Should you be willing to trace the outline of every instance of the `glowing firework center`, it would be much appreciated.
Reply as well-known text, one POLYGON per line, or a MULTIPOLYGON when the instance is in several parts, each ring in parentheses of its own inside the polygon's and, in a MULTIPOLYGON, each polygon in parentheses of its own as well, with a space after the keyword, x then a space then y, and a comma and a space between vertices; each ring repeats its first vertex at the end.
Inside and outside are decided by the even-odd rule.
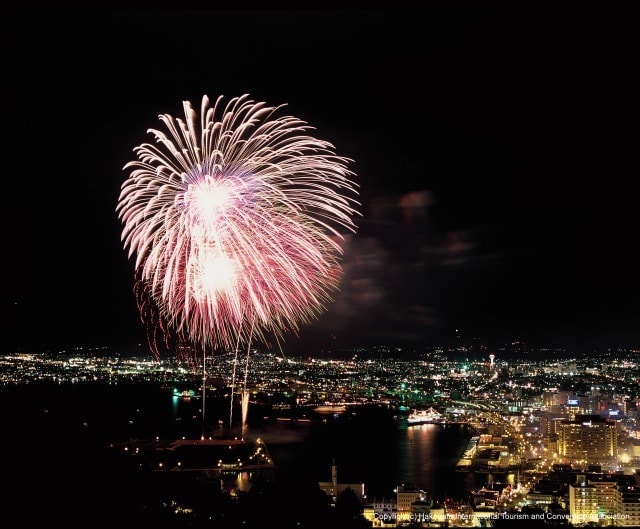
POLYGON ((221 226, 225 211, 232 201, 232 192, 228 185, 206 174, 200 180, 189 184, 184 196, 185 214, 185 230, 191 230, 192 248, 186 271, 187 292, 197 303, 215 304, 217 295, 233 295, 237 283, 236 262, 223 252, 224 244, 220 239, 221 226))

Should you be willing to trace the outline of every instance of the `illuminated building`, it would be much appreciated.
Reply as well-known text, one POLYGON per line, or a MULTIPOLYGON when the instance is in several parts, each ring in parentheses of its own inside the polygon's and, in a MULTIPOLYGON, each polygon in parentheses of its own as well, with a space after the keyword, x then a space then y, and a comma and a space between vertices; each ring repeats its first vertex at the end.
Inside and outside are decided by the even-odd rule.
POLYGON ((615 510, 613 516, 613 525, 621 527, 636 527, 640 526, 640 487, 623 484, 619 484, 616 488, 616 495, 615 510))
POLYGON ((428 493, 421 489, 415 486, 402 484, 396 488, 397 520, 398 523, 411 521, 413 509, 411 505, 418 501, 425 502, 430 498, 428 493))
POLYGON ((617 456, 617 431, 615 422, 605 420, 596 415, 577 415, 575 420, 561 421, 558 425, 558 454, 568 460, 575 461, 582 461, 586 463, 596 463, 608 460, 617 456))
POLYGON ((630 457, 634 459, 640 459, 640 439, 630 439, 629 442, 629 447, 630 457))
POLYGON ((598 522, 598 490, 592 484, 588 484, 585 475, 579 475, 575 485, 569 485, 569 511, 570 517, 573 523, 579 523, 598 522))
POLYGON ((540 415, 540 434, 544 437, 549 437, 557 433, 557 423, 562 420, 566 420, 566 417, 559 414, 555 414, 547 412, 545 412, 540 415))
POLYGON ((588 475, 589 483, 596 488, 597 492, 598 512, 601 518, 600 525, 613 525, 612 520, 616 509, 617 487, 623 485, 633 485, 635 482, 633 476, 617 474, 604 473, 592 473, 588 475))
POLYGON ((371 503, 363 507, 363 516, 365 520, 370 521, 373 527, 396 527, 397 515, 397 508, 395 500, 389 500, 384 499, 380 500, 375 500, 371 503))

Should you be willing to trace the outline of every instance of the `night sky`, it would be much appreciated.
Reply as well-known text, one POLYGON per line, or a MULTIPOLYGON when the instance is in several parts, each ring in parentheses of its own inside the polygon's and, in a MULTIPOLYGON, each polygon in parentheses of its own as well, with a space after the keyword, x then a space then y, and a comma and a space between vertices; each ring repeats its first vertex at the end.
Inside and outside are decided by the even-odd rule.
POLYGON ((362 212, 356 234, 346 239, 342 288, 319 321, 284 341, 284 351, 301 352, 368 344, 429 345, 452 341, 456 334, 496 345, 519 339, 533 345, 575 347, 640 346, 640 281, 638 271, 637 144, 637 32, 630 12, 548 8, 535 10, 313 11, 45 11, 4 13, 0 25, 0 84, 2 92, 2 220, 4 241, 1 351, 36 351, 75 346, 124 346, 147 342, 132 293, 134 268, 120 241, 121 225, 115 210, 125 164, 134 158, 133 147, 151 139, 145 130, 159 126, 158 113, 181 115, 183 99, 198 105, 203 95, 232 97, 247 94, 270 105, 287 104, 286 111, 312 124, 317 137, 332 142, 338 154, 352 159, 362 212))

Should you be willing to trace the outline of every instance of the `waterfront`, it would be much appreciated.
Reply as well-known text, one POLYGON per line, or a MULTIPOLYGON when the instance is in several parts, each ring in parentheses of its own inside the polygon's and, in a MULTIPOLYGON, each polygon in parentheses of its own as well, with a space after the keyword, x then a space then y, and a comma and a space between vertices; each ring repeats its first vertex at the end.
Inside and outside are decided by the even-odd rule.
POLYGON ((326 423, 313 421, 309 424, 286 424, 266 425, 249 431, 265 440, 278 468, 278 473, 286 479, 297 479, 301 476, 309 476, 320 481, 328 481, 331 477, 331 466, 334 459, 338 470, 338 481, 344 483, 364 483, 368 498, 393 498, 394 488, 402 483, 413 484, 428 491, 435 499, 466 497, 483 477, 467 473, 455 472, 455 465, 475 430, 462 424, 408 426, 390 410, 379 408, 361 408, 352 417, 347 414, 329 417, 326 423))
MULTIPOLYGON (((55 517, 56 512, 67 519, 74 513, 93 512, 98 505, 103 511, 133 496, 124 476, 118 476, 116 468, 110 467, 103 451, 108 442, 156 436, 166 438, 196 437, 201 429, 200 398, 184 399, 172 396, 172 390, 148 383, 109 384, 101 382, 85 382, 73 384, 36 383, 3 387, 0 392, 5 408, 3 449, 7 479, 12 485, 9 504, 16 508, 37 498, 43 508, 40 512, 55 517)), ((331 465, 334 458, 338 468, 338 481, 342 483, 364 482, 368 498, 392 497, 394 488, 401 483, 413 483, 430 492, 434 498, 461 497, 476 485, 475 478, 483 477, 454 471, 455 465, 473 432, 471 428, 461 425, 424 425, 407 427, 392 409, 381 407, 360 408, 354 412, 315 418, 309 422, 294 423, 264 420, 263 409, 250 406, 247 436, 261 437, 266 443, 275 462, 278 480, 296 487, 331 479, 331 465)), ((224 427, 217 422, 228 416, 228 401, 215 401, 206 401, 212 435, 224 435, 224 427)))

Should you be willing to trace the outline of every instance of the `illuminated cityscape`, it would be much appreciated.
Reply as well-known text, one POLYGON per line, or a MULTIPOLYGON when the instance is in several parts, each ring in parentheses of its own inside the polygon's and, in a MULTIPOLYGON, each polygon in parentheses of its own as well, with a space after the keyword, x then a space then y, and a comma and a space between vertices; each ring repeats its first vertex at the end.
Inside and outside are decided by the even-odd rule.
MULTIPOLYGON (((117 461, 136 461, 154 474, 208 474, 232 503, 249 501, 254 483, 278 481, 278 457, 270 454, 270 442, 255 437, 254 431, 264 431, 277 444, 276 428, 292 425, 302 429, 356 419, 359 414, 389 412, 390 421, 384 426, 419 435, 434 428, 466 427, 466 440, 450 473, 476 476, 479 486, 468 487, 459 498, 427 488, 423 483, 389 483, 385 495, 370 497, 368 483, 348 470, 348 479, 342 479, 342 469, 350 466, 344 461, 329 461, 318 475, 311 475, 329 507, 328 516, 337 515, 351 493, 358 523, 375 527, 394 527, 419 522, 420 526, 496 526, 518 513, 540 514, 572 524, 635 525, 640 515, 634 508, 640 495, 640 424, 638 415, 640 366, 636 350, 609 350, 596 356, 576 355, 564 350, 538 351, 548 358, 538 360, 506 357, 507 348, 490 354, 461 347, 433 347, 408 359, 401 348, 376 347, 345 350, 328 357, 288 357, 254 350, 247 372, 250 410, 246 440, 244 426, 236 423, 229 431, 224 407, 211 406, 207 444, 195 446, 187 430, 180 440, 147 431, 147 438, 104 438, 105 445, 117 461), (423 418, 412 425, 408 420, 414 415, 423 418)), ((200 401, 199 367, 183 365, 177 358, 161 358, 81 348, 52 355, 24 353, 0 356, 3 391, 7 394, 17 387, 51 387, 152 386, 177 406, 200 401)), ((209 358, 207 387, 212 402, 227 402, 230 393, 234 355, 223 354, 209 358)), ((190 500, 173 498, 166 509, 188 521, 200 515, 190 500)), ((240 406, 241 387, 234 393, 240 406)), ((130 466, 116 467, 131 472, 130 466)), ((425 474, 424 482, 434 484, 425 474)))

